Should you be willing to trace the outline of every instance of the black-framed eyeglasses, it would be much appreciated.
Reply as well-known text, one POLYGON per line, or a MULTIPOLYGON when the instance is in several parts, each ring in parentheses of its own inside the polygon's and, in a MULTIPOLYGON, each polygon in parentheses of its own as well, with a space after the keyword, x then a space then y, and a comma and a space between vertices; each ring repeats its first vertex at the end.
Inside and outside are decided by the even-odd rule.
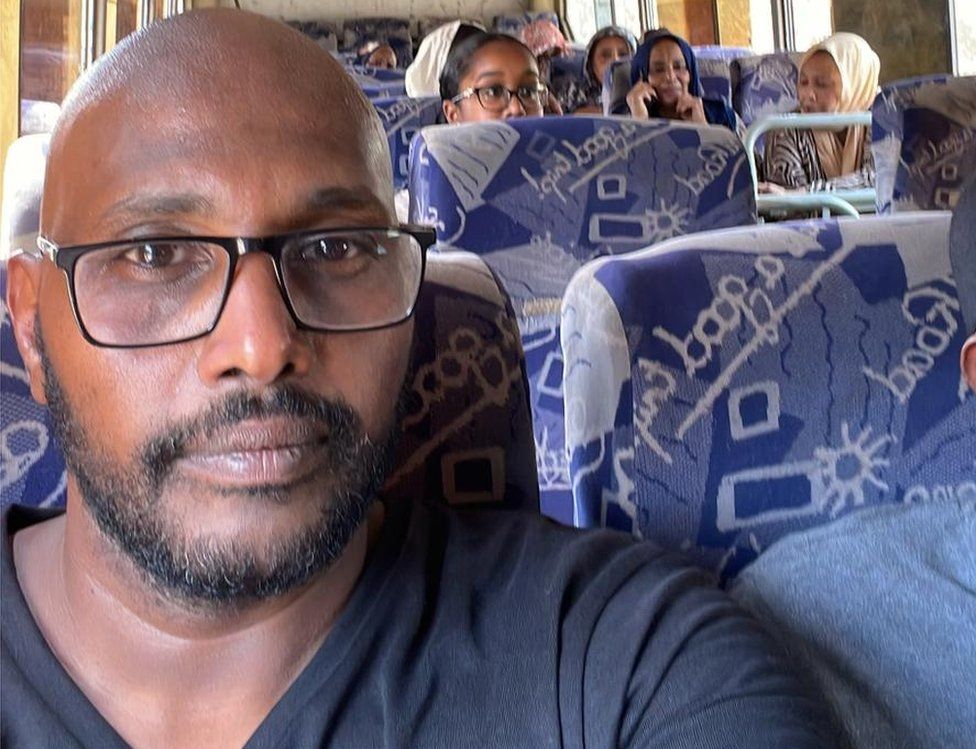
POLYGON ((467 98, 475 96, 483 108, 491 112, 501 112, 509 106, 513 96, 517 97, 525 110, 542 110, 548 90, 545 84, 536 81, 536 83, 523 85, 515 89, 509 89, 499 84, 489 86, 468 88, 463 90, 451 100, 454 105, 467 98))
POLYGON ((324 332, 345 332, 375 330, 401 324, 413 314, 425 270, 426 251, 437 239, 433 228, 403 225, 393 228, 350 228, 304 231, 259 238, 225 237, 154 237, 61 247, 41 236, 37 247, 66 274, 72 309, 84 338, 94 345, 117 348, 135 348, 173 344, 205 336, 215 329, 229 295, 238 261, 247 253, 265 253, 271 257, 283 299, 299 329, 324 332))

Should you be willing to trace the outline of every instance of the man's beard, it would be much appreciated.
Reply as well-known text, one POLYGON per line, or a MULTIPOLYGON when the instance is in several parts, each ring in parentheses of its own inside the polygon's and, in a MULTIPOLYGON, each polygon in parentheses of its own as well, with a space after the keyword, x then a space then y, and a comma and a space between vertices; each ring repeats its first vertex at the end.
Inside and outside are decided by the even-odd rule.
MULTIPOLYGON (((75 476, 83 502, 100 531, 143 573, 149 583, 166 596, 194 607, 232 606, 276 597, 301 586, 336 561, 364 520, 390 468, 400 409, 388 434, 378 444, 369 440, 358 415, 347 403, 318 398, 289 385, 270 389, 260 397, 240 392, 224 397, 199 416, 154 435, 141 446, 131 466, 114 465, 98 448, 72 410, 47 355, 39 329, 34 331, 45 376, 45 394, 52 417, 52 429, 64 452, 68 469, 75 476), (167 520, 162 495, 163 487, 188 443, 248 419, 288 416, 325 431, 328 436, 316 516, 307 525, 268 545, 260 556, 246 544, 206 536, 191 540, 181 537, 179 521, 167 520)), ((283 488, 261 486, 229 493, 228 501, 283 502, 283 488)), ((302 483, 306 491, 314 490, 316 476, 302 483)))

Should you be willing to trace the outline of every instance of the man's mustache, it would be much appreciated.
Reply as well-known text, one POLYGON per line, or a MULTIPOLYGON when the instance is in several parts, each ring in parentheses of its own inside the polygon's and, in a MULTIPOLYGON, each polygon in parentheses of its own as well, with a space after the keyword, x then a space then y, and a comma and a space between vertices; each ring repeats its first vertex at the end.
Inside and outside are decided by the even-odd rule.
POLYGON ((259 395, 245 391, 230 393, 215 402, 199 415, 173 425, 149 440, 141 452, 142 463, 148 468, 151 481, 157 485, 165 478, 173 463, 186 455, 189 446, 203 443, 221 430, 232 428, 245 421, 278 417, 286 417, 305 422, 307 427, 328 433, 330 442, 338 449, 354 448, 363 438, 364 432, 359 415, 342 399, 332 400, 310 394, 294 386, 282 385, 266 391, 259 395))

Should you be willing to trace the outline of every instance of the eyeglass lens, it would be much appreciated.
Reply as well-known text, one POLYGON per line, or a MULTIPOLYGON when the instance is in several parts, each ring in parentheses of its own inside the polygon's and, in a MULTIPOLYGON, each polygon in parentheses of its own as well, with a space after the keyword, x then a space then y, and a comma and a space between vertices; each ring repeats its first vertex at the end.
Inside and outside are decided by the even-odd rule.
MULTIPOLYGON (((229 286, 230 255, 221 245, 190 239, 148 243, 138 242, 87 252, 78 259, 74 273, 75 300, 81 320, 92 339, 107 345, 146 345, 185 340, 205 333, 214 327, 229 286)), ((415 301, 422 275, 423 253, 418 241, 408 234, 392 230, 310 234, 287 240, 281 252, 280 263, 285 292, 299 321, 308 327, 332 330, 355 330, 394 324, 407 318, 415 301)))

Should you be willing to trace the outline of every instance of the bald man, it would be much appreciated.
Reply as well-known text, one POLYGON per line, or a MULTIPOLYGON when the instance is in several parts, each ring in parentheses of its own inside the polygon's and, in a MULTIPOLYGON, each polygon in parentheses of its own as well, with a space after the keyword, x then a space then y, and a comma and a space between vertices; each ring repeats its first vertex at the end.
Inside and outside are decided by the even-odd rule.
POLYGON ((74 87, 53 137, 44 191, 39 255, 10 261, 8 305, 35 399, 48 405, 69 472, 66 513, 13 509, 4 516, 2 710, 4 747, 619 747, 810 747, 830 745, 823 715, 784 667, 762 631, 707 579, 654 548, 611 533, 582 534, 528 515, 462 513, 424 504, 376 501, 389 460, 429 231, 395 225, 386 137, 367 102, 330 56, 295 31, 255 15, 229 10, 186 14, 157 24, 123 42, 74 87))

